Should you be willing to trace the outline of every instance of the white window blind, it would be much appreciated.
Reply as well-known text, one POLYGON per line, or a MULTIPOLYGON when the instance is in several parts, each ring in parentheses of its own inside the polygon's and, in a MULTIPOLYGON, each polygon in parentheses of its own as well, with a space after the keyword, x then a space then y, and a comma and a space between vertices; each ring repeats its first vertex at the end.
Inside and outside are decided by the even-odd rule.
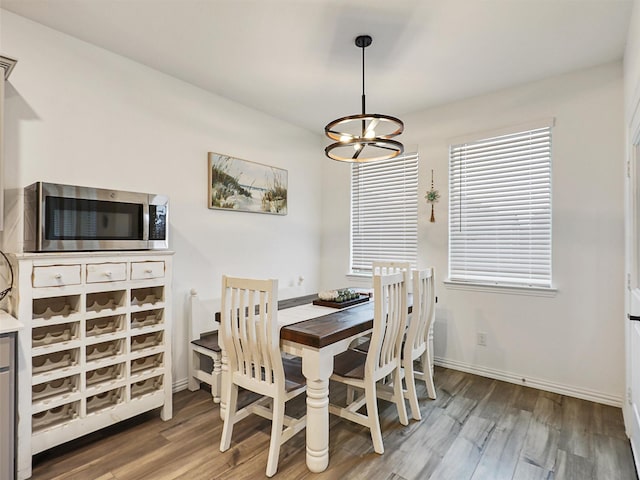
POLYGON ((450 146, 449 185, 449 280, 486 284, 551 288, 551 126, 538 128, 450 146))
POLYGON ((418 155, 414 153, 390 160, 368 163, 357 163, 352 165, 351 211, 351 273, 371 273, 371 265, 373 261, 408 261, 415 267, 417 263, 417 213, 418 155))

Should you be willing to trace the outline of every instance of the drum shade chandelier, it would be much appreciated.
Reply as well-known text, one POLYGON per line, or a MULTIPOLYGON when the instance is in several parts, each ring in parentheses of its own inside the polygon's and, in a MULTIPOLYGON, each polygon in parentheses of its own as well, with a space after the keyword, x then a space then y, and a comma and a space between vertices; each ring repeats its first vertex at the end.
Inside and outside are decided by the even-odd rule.
POLYGON ((362 50, 362 94, 361 99, 362 113, 339 118, 325 125, 325 133, 327 137, 336 141, 325 148, 325 154, 332 159, 347 162, 367 162, 391 159, 403 153, 404 149, 402 143, 391 139, 403 132, 404 126, 403 122, 398 118, 381 114, 367 114, 365 106, 365 50, 372 42, 372 37, 368 35, 361 35, 355 38, 355 45, 362 50))

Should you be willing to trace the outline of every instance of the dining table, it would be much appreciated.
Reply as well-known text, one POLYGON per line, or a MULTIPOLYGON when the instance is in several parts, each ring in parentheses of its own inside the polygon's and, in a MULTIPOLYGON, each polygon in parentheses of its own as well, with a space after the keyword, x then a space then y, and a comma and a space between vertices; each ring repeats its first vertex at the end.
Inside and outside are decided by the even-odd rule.
MULTIPOLYGON (((371 332, 373 327, 374 309, 373 299, 343 308, 337 308, 312 304, 319 297, 315 294, 278 301, 278 321, 280 328, 280 344, 283 352, 302 358, 302 371, 306 379, 306 406, 306 465, 311 472, 322 472, 327 468, 329 461, 329 379, 333 371, 334 356, 347 350, 354 340, 371 332)), ((226 388, 225 376, 228 369, 226 357, 223 350, 222 359, 222 389, 226 388)), ((226 408, 223 393, 220 407, 222 419, 226 408)))

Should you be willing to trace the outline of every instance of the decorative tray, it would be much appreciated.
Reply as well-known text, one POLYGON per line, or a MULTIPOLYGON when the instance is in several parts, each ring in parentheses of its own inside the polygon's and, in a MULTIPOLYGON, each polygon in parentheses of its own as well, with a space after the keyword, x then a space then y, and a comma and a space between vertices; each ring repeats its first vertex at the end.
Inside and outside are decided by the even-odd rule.
POLYGON ((370 297, 366 294, 359 294, 358 298, 347 300, 341 302, 316 299, 311 302, 315 305, 323 306, 340 309, 369 301, 370 297))

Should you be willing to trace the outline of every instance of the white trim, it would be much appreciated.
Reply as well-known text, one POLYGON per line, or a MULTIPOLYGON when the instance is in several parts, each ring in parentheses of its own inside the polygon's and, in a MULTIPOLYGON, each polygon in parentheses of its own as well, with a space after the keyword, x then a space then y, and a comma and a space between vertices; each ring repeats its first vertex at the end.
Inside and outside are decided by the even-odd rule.
MULTIPOLYGON (((616 407, 621 407, 623 402, 623 397, 604 393, 596 391, 573 386, 558 384, 547 380, 528 377, 524 377, 515 373, 503 371, 451 360, 436 356, 434 359, 434 364, 442 367, 465 372, 511 383, 530 387, 563 395, 574 397, 616 407)), ((188 384, 188 379, 184 378, 173 382, 173 394, 186 389, 188 384)))
POLYGON ((507 126, 491 130, 471 133, 460 136, 450 138, 447 140, 449 145, 455 145, 473 142, 484 139, 507 135, 522 131, 533 130, 541 128, 550 128, 555 126, 555 117, 548 117, 526 122, 520 124, 507 126))
POLYGON ((556 288, 548 288, 507 285, 491 285, 478 283, 454 281, 450 280, 445 280, 443 283, 448 289, 474 291, 519 295, 546 297, 555 297, 558 291, 556 288))
POLYGON ((174 394, 180 391, 187 389, 188 385, 188 378, 184 378, 180 379, 173 382, 172 386, 172 390, 174 394))
POLYGON ((638 137, 640 133, 640 80, 637 85, 631 101, 631 107, 632 111, 628 113, 629 121, 628 119, 629 136, 630 136, 629 140, 632 145, 638 143, 638 137))
POLYGON ((372 273, 362 273, 355 272, 351 273, 347 273, 346 275, 349 279, 351 277, 355 279, 372 279, 373 276, 372 273))
POLYGON ((597 391, 574 386, 555 383, 544 379, 533 378, 512 372, 508 372, 499 370, 447 359, 440 357, 434 357, 434 364, 440 366, 506 382, 531 387, 541 390, 586 400, 616 407, 621 407, 623 402, 623 397, 619 395, 613 395, 597 391))
POLYGON ((634 129, 634 120, 638 121, 640 118, 639 109, 640 111, 640 78, 638 78, 633 88, 633 90, 630 94, 631 98, 628 99, 628 103, 624 106, 630 108, 625 108, 625 118, 629 127, 630 131, 637 133, 637 128, 634 129))
MULTIPOLYGON (((637 145, 640 144, 640 78, 636 78, 635 84, 629 94, 631 98, 625 98, 625 110, 627 126, 626 151, 625 160, 627 168, 627 175, 625 179, 625 283, 627 287, 625 291, 625 314, 631 313, 633 301, 633 291, 638 288, 637 254, 636 250, 638 230, 636 214, 639 208, 636 193, 639 186, 637 170, 640 166, 639 162, 637 145)), ((638 436, 639 423, 636 410, 632 402, 631 394, 633 387, 633 365, 631 357, 631 335, 629 322, 625 321, 625 391, 629 397, 622 406, 622 410, 626 433, 630 441, 636 471, 640 471, 640 457, 636 441, 640 440, 638 436)), ((630 78, 629 74, 625 71, 625 77, 630 78)))

